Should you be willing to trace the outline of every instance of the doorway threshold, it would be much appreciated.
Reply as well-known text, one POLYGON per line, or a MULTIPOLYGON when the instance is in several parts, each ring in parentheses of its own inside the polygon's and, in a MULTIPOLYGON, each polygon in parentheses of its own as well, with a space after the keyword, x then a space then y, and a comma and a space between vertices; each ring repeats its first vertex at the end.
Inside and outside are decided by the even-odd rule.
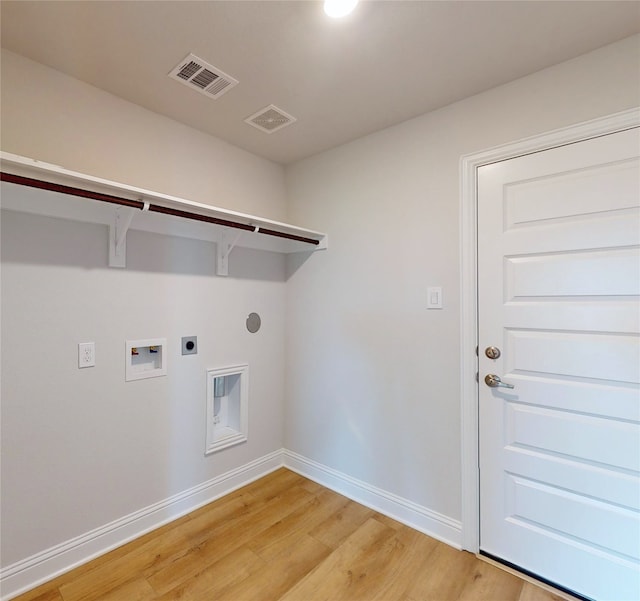
POLYGON ((593 599, 581 595, 543 578, 516 565, 481 550, 476 555, 477 558, 516 576, 549 592, 566 601, 594 601, 593 599))

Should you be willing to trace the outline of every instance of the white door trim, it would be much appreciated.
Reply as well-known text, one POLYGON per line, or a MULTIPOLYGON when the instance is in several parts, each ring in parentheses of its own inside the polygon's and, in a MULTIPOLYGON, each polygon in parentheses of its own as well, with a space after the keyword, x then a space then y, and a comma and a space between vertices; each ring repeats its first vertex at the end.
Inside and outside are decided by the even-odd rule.
POLYGON ((462 156, 460 166, 460 214, 461 334, 461 380, 460 384, 461 406, 462 530, 462 548, 475 553, 479 551, 478 394, 476 349, 478 325, 477 320, 477 244, 476 228, 477 218, 477 169, 484 165, 623 130, 640 125, 640 108, 635 108, 623 112, 567 127, 512 143, 462 156))

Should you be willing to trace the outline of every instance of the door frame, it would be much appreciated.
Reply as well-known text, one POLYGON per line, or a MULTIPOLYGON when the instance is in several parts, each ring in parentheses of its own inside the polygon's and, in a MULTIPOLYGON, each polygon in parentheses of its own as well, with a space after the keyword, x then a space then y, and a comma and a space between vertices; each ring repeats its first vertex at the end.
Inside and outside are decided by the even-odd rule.
POLYGON ((461 366, 460 394, 461 402, 461 457, 462 491, 461 540, 462 548, 474 553, 479 553, 480 535, 479 476, 479 441, 478 418, 479 402, 478 365, 476 351, 478 342, 477 269, 477 170, 481 166, 620 131, 640 126, 640 111, 639 107, 545 133, 532 137, 462 156, 460 162, 460 254, 461 328, 460 332, 461 366))

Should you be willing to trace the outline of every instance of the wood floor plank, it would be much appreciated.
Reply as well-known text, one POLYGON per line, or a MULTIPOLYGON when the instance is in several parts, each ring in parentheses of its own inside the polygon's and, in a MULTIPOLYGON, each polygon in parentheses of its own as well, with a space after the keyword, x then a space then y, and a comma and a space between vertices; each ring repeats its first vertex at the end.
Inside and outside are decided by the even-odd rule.
POLYGON ((367 600, 385 575, 390 573, 390 567, 393 563, 391 556, 399 551, 394 530, 373 519, 369 519, 324 560, 318 567, 283 596, 281 601, 307 601, 311 599, 315 601, 367 600))
POLYGON ((267 501, 275 497, 287 489, 292 487, 305 485, 308 481, 300 475, 285 468, 280 468, 247 485, 241 489, 244 492, 258 496, 267 501))
MULTIPOLYGON (((155 601, 156 597, 155 593, 145 578, 137 578, 121 585, 113 589, 107 593, 99 597, 100 601, 155 601)), ((63 595, 64 601, 66 601, 63 595)))
POLYGON ((204 530, 211 524, 215 525, 232 517, 238 518, 251 512, 265 505, 265 500, 246 492, 236 491, 228 497, 224 497, 199 509, 190 515, 190 519, 181 526, 182 532, 189 536, 196 534, 204 530))
POLYGON ((236 538, 240 530, 245 531, 251 531, 253 536, 270 526, 276 521, 287 515, 315 496, 299 486, 292 486, 279 491, 276 495, 269 492, 269 496, 259 500, 256 504, 251 505, 248 511, 233 515, 226 519, 220 520, 214 520, 209 523, 205 523, 197 532, 190 534, 189 538, 195 543, 199 543, 210 538, 223 538, 226 532, 233 531, 236 538))
POLYGON ((20 601, 64 601, 57 588, 50 585, 45 585, 31 591, 19 597, 20 601))
MULTIPOLYGON (((58 590, 66 583, 79 580, 85 574, 92 572, 88 579, 94 581, 98 568, 104 565, 108 565, 107 572, 114 568, 114 561, 124 556, 130 556, 138 549, 142 548, 166 546, 166 540, 163 542, 164 536, 177 541, 177 547, 184 544, 183 536, 167 535, 171 531, 180 529, 190 519, 190 515, 182 517, 141 536, 134 540, 113 550, 54 579, 48 583, 18 597, 17 601, 48 601, 48 597, 44 596, 41 600, 39 595, 45 592, 52 595, 52 599, 62 598, 58 590)), ((129 575, 124 575, 126 581, 129 575)))
POLYGON ((131 551, 120 555, 114 560, 107 562, 99 562, 94 569, 85 572, 78 577, 60 586, 60 591, 65 601, 87 601, 98 598, 128 581, 134 576, 151 567, 169 557, 178 550, 188 546, 188 540, 179 529, 169 529, 159 536, 151 538, 141 546, 133 545, 131 551))
POLYGON ((347 504, 351 503, 347 498, 325 489, 312 497, 308 502, 284 518, 255 536, 246 545, 265 560, 269 561, 288 547, 295 543, 296 539, 304 536, 332 515, 340 512, 347 504))
POLYGON ((170 563, 147 578, 156 592, 163 594, 178 586, 196 574, 218 561, 226 555, 244 545, 255 536, 289 514, 309 500, 312 495, 300 487, 295 487, 279 493, 279 495, 271 498, 255 512, 211 524, 194 536, 189 536, 190 544, 185 552, 175 554, 170 563))
POLYGON ((369 601, 401 600, 406 598, 409 588, 413 585, 416 575, 422 572, 428 566, 431 555, 442 543, 406 526, 402 526, 396 529, 395 538, 402 547, 402 552, 389 559, 395 562, 389 565, 388 575, 379 583, 377 591, 373 591, 369 601))
MULTIPOLYGON (((220 535, 230 528, 237 522, 247 518, 252 512, 256 512, 263 508, 265 504, 261 499, 255 499, 252 495, 240 494, 229 500, 222 499, 215 503, 205 512, 199 512, 197 516, 182 526, 181 531, 185 541, 182 545, 168 549, 151 564, 144 567, 142 571, 146 578, 152 579, 156 573, 162 572, 164 576, 158 576, 158 580, 163 580, 170 572, 180 572, 182 565, 186 562, 195 562, 189 574, 184 574, 183 580, 216 560, 217 556, 207 560, 207 551, 213 547, 206 542, 212 542, 216 535, 220 535)), ((178 585, 179 581, 170 581, 162 590, 164 592, 178 585)))
POLYGON ((494 601, 512 601, 517 600, 523 587, 524 581, 514 575, 494 566, 482 561, 478 561, 474 567, 472 577, 466 582, 458 601, 476 601, 484 599, 494 601))
POLYGON ((457 550, 443 543, 439 543, 430 555, 420 571, 416 572, 411 586, 408 591, 407 600, 412 601, 436 600, 441 601, 457 601, 467 581, 471 578, 474 567, 479 561, 475 556, 469 553, 457 550))
MULTIPOLYGON (((242 581, 239 585, 231 587, 216 597, 216 601, 255 601, 278 600, 301 579, 316 567, 331 552, 329 548, 310 536, 306 536, 297 539, 290 547, 283 550, 270 561, 258 572, 249 579, 242 581)), ((311 597, 305 600, 310 601, 311 597)))
POLYGON ((301 485, 309 492, 316 494, 320 493, 326 490, 326 488, 320 484, 311 480, 306 479, 301 485))
POLYGON ((336 548, 347 538, 369 519, 373 517, 375 513, 374 511, 353 501, 348 501, 343 508, 333 514, 320 524, 308 533, 321 542, 334 549, 336 548))
POLYGON ((406 527, 405 525, 392 518, 378 512, 375 512, 372 517, 374 517, 383 524, 388 526, 395 530, 398 530, 406 527))
POLYGON ((567 596, 549 592, 469 553, 459 551, 285 469, 278 470, 189 514, 19 597, 15 601, 561 601, 567 596))
POLYGON ((266 564, 252 551, 244 547, 230 553, 220 560, 165 594, 158 597, 156 601, 201 601, 211 599, 218 599, 223 592, 255 574, 255 573, 266 564))
POLYGON ((524 582, 518 601, 564 601, 565 596, 560 596, 528 582, 524 582))

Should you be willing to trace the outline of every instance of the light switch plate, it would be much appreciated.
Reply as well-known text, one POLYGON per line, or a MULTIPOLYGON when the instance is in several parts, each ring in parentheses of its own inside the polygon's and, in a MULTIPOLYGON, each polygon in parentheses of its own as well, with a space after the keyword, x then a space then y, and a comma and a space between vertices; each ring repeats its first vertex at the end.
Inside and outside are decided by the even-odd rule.
POLYGON ((442 287, 427 287, 427 309, 442 309, 442 287))

